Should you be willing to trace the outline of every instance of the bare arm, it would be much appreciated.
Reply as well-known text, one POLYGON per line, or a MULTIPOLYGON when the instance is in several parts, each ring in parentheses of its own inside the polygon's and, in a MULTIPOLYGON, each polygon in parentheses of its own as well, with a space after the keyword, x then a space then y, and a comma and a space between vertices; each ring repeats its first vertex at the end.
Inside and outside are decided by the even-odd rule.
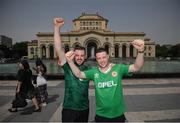
POLYGON ((144 41, 140 39, 136 39, 138 40, 134 40, 132 43, 134 47, 138 50, 138 53, 134 64, 130 65, 129 70, 129 72, 136 72, 140 70, 144 63, 144 53, 141 51, 144 51, 144 41))
POLYGON ((60 34, 60 30, 61 26, 65 23, 64 22, 62 18, 54 18, 54 45, 57 56, 59 61, 60 59, 60 65, 62 65, 62 61, 65 60, 65 54, 63 50, 62 45, 60 34))
POLYGON ((80 71, 78 67, 74 64, 73 59, 74 59, 74 55, 75 55, 73 51, 68 51, 70 52, 67 52, 65 56, 66 56, 67 61, 73 73, 76 77, 81 78, 81 79, 86 78, 84 72, 80 71))
POLYGON ((16 87, 16 93, 19 93, 20 91, 21 83, 22 82, 18 81, 16 87))

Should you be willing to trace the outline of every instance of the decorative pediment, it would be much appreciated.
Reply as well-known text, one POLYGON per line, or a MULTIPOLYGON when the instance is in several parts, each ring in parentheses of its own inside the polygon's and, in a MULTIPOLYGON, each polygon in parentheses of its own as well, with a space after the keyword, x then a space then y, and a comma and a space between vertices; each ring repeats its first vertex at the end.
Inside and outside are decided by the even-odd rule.
POLYGON ((97 14, 99 13, 93 14, 82 13, 82 15, 77 18, 73 20, 73 22, 77 20, 101 20, 102 21, 103 20, 108 22, 108 20, 99 15, 97 14))

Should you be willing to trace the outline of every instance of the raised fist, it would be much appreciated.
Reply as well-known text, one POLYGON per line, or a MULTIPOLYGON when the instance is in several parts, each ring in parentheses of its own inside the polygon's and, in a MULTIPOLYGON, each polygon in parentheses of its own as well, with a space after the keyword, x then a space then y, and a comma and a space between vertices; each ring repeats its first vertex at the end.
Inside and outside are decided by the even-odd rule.
POLYGON ((64 24, 64 20, 61 18, 54 18, 54 24, 55 26, 59 26, 59 27, 63 25, 64 24))
POLYGON ((144 41, 141 39, 134 39, 136 40, 132 41, 132 45, 139 51, 143 51, 144 49, 144 41))

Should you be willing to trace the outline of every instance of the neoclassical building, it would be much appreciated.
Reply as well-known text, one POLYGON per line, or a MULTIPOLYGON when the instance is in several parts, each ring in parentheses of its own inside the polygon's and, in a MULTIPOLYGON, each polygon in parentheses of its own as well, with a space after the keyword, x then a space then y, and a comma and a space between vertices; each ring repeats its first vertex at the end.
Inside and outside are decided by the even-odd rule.
MULTIPOLYGON (((87 58, 93 58, 95 55, 95 50, 100 47, 104 47, 107 51, 109 53, 110 57, 117 58, 131 58, 136 57, 137 53, 137 50, 129 43, 135 39, 141 39, 145 40, 145 48, 146 48, 144 56, 150 58, 155 58, 155 42, 150 39, 145 37, 146 34, 143 32, 115 32, 108 29, 108 22, 110 21, 101 16, 96 13, 97 14, 91 14, 83 13, 77 18, 76 18, 72 21, 73 27, 72 31, 66 32, 61 32, 61 38, 64 48, 65 52, 70 50, 77 46, 77 45, 85 47, 87 52, 87 58)), ((52 59, 56 58, 56 55, 54 49, 54 45, 53 32, 39 32, 35 35, 37 36, 37 40, 34 40, 28 43, 28 58, 31 59, 38 57, 41 58, 52 59)))

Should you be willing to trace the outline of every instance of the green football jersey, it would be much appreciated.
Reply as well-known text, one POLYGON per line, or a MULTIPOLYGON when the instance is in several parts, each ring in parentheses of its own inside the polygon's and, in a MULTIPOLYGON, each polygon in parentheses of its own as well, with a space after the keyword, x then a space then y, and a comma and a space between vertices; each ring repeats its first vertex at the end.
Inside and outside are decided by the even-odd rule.
POLYGON ((123 95, 122 84, 122 77, 125 75, 129 75, 128 73, 129 65, 119 64, 115 64, 111 69, 109 72, 105 73, 100 72, 98 68, 97 67, 84 71, 86 78, 94 81, 95 90, 96 100, 96 114, 100 116, 109 118, 113 118, 117 117, 121 115, 125 112, 125 107, 123 95))
MULTIPOLYGON (((83 79, 79 79, 73 75, 73 74, 68 63, 66 63, 61 67, 63 67, 65 80, 65 90, 63 106, 64 109, 81 110, 85 110, 89 108, 88 89, 89 87, 89 81, 87 79, 81 80, 83 79)), ((80 70, 86 70, 88 69, 87 66, 83 65, 79 66, 77 65, 80 70)))

